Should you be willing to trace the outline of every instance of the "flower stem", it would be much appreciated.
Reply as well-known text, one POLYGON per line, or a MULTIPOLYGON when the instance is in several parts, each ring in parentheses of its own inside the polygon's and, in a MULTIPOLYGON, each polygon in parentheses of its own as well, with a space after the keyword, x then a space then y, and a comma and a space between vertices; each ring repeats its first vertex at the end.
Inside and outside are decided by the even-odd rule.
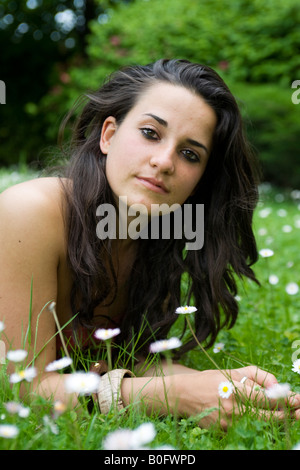
POLYGON ((206 356, 213 364, 225 377, 231 381, 231 378, 229 374, 227 374, 223 369, 222 371, 216 362, 215 362, 207 352, 203 346, 202 346, 194 332, 188 316, 187 315, 186 320, 191 332, 197 344, 206 356))
POLYGON ((55 302, 51 302, 51 303, 48 308, 52 314, 54 318, 56 325, 61 341, 64 351, 67 357, 70 358, 65 342, 63 336, 59 322, 56 312, 56 306, 55 302))
POLYGON ((108 369, 110 372, 112 369, 112 365, 111 348, 111 340, 106 340, 107 355, 108 369))

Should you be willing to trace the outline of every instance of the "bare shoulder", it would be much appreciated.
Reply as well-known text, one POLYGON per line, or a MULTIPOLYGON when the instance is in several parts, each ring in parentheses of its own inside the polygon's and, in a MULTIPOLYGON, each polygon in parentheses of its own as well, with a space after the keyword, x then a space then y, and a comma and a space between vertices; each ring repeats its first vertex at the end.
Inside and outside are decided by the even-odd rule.
POLYGON ((43 209, 48 211, 54 215, 54 213, 61 205, 63 195, 60 180, 57 178, 39 178, 31 180, 12 186, 5 190, 0 195, 0 208, 13 209, 19 206, 33 212, 39 209, 43 209))
POLYGON ((39 178, 18 184, 7 189, 0 194, 0 235, 9 230, 10 235, 16 234, 20 235, 18 242, 25 242, 28 237, 36 239, 40 237, 46 240, 53 236, 52 242, 59 243, 60 239, 63 235, 63 195, 61 183, 58 178, 39 178))

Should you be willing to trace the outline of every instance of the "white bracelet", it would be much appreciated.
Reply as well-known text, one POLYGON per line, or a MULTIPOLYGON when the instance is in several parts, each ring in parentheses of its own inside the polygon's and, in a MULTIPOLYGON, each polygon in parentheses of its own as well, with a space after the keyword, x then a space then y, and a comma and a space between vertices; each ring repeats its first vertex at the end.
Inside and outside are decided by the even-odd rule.
POLYGON ((115 369, 109 372, 108 372, 101 377, 99 388, 97 392, 97 397, 101 413, 108 414, 112 407, 119 412, 124 406, 121 396, 121 384, 122 380, 126 375, 130 377, 136 377, 130 370, 124 369, 115 369))

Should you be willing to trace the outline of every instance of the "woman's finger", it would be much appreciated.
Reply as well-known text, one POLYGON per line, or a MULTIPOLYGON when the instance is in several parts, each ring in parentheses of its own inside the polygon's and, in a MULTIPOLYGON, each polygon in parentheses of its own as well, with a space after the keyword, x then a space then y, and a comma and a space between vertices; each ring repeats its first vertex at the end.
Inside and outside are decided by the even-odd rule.
POLYGON ((255 406, 254 407, 266 409, 270 409, 270 402, 266 395, 263 388, 256 383, 249 379, 244 382, 240 382, 234 381, 233 383, 235 387, 236 396, 242 403, 246 404, 248 403, 251 407, 255 406))
MULTIPOLYGON (((219 423, 221 427, 226 431, 230 425, 236 422, 233 417, 233 415, 237 415, 242 416, 245 414, 253 416, 253 418, 258 419, 264 421, 269 421, 273 420, 278 421, 283 421, 289 417, 286 410, 282 410, 274 409, 276 410, 268 409, 264 409, 250 406, 240 403, 237 407, 233 406, 233 407, 230 413, 219 413, 219 423)), ((292 419, 300 420, 300 410, 297 410, 290 413, 292 419)), ((215 415, 215 419, 217 418, 215 415)))
POLYGON ((254 382, 265 388, 271 387, 273 385, 278 383, 278 382, 275 376, 271 373, 261 369, 255 366, 249 366, 244 368, 243 369, 244 375, 254 382))
POLYGON ((240 402, 246 403, 250 401, 257 407, 265 409, 270 409, 272 410, 276 408, 279 409, 300 410, 300 395, 293 392, 289 392, 286 397, 278 398, 270 398, 267 393, 268 389, 260 386, 248 378, 239 382, 235 381, 233 383, 235 387, 236 396, 242 401, 240 402))
POLYGON ((270 403, 273 407, 284 408, 294 409, 295 410, 300 409, 300 395, 293 392, 289 392, 286 397, 278 398, 269 398, 270 403))

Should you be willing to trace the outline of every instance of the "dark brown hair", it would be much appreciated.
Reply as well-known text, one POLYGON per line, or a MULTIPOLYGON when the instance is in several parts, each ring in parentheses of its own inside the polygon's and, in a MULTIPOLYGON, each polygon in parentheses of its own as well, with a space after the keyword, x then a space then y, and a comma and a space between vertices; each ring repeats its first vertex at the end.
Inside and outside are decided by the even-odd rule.
MULTIPOLYGON (((100 240, 96 235, 96 208, 103 203, 114 203, 105 172, 105 159, 100 150, 99 141, 103 122, 109 116, 114 116, 119 124, 148 87, 160 81, 185 87, 203 98, 216 113, 217 123, 213 138, 213 146, 207 167, 195 194, 189 198, 189 205, 204 204, 205 210, 204 232, 206 236, 202 250, 184 250, 186 239, 154 240, 139 240, 138 253, 130 275, 128 302, 121 326, 120 341, 126 343, 146 325, 139 342, 146 346, 149 341, 165 338, 178 316, 174 310, 183 303, 194 303, 198 309, 195 315, 195 331, 199 340, 209 346, 214 342, 220 329, 225 326, 230 327, 234 324, 238 314, 236 277, 247 277, 256 280, 251 266, 257 259, 257 250, 252 228, 252 218, 257 199, 257 166, 255 158, 245 137, 240 112, 235 99, 219 75, 209 67, 184 60, 163 60, 144 66, 130 66, 113 73, 98 91, 86 95, 87 102, 76 124, 71 145, 71 158, 65 175, 73 182, 66 192, 67 209, 66 216, 68 239, 68 256, 73 275, 73 285, 71 301, 74 314, 78 312, 77 322, 88 327, 92 325, 94 307, 117 293, 116 277, 111 259, 110 240, 100 240), (186 291, 183 299, 183 275, 185 280, 186 291), (112 276, 107 275, 108 266, 112 276)), ((178 350, 179 354, 196 346, 192 337, 178 350)))

